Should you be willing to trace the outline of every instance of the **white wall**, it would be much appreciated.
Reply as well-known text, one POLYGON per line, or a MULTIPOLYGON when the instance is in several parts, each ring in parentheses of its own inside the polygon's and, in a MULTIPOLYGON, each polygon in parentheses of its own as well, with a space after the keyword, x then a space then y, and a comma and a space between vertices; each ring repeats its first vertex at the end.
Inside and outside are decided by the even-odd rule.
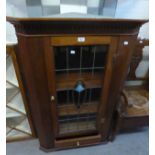
MULTIPOLYGON (((117 8, 115 16, 117 18, 124 18, 141 19, 148 19, 149 17, 149 0, 118 0, 117 8)), ((148 62, 149 52, 149 48, 147 47, 146 46, 143 50, 143 59, 140 63, 136 71, 136 76, 139 77, 145 77, 147 75, 149 66, 149 60, 148 62)), ((141 27, 138 37, 142 39, 148 39, 149 37, 149 24, 147 23, 141 27)))
MULTIPOLYGON (((26 2, 25 0, 7 0, 6 3, 6 14, 7 16, 22 17, 27 17, 27 13, 26 2)), ((6 42, 9 43, 17 43, 17 39, 15 34, 15 30, 11 23, 6 22, 6 40, 7 38, 6 42)))
MULTIPOLYGON (((118 0, 117 8, 116 10, 115 17, 117 18, 121 18, 138 19, 148 19, 149 17, 149 0, 118 0)), ((141 38, 149 38, 149 34, 148 27, 149 29, 148 23, 143 26, 142 27, 140 31, 139 36, 141 38)))

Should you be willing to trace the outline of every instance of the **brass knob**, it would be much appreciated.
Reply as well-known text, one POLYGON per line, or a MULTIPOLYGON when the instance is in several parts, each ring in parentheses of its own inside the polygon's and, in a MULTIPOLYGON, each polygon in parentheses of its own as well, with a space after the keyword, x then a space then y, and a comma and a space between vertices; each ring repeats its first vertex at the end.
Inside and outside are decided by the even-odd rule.
POLYGON ((54 102, 55 98, 52 94, 51 99, 52 102, 53 100, 54 102))

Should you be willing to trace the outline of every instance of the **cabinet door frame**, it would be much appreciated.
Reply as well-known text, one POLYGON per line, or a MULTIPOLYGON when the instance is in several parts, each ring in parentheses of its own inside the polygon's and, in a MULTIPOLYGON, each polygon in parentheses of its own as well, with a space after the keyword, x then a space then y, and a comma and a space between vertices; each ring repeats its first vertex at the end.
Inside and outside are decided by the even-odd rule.
MULTIPOLYGON (((97 124, 99 131, 100 129, 101 136, 102 141, 105 141, 107 137, 108 136, 106 131, 105 131, 107 127, 107 123, 106 123, 108 119, 107 111, 107 107, 109 103, 110 94, 111 82, 113 74, 114 64, 118 55, 118 51, 117 51, 119 39, 119 36, 114 36, 116 37, 111 37, 111 40, 107 57, 107 60, 105 70, 105 75, 103 83, 103 89, 100 102, 101 102, 99 107, 98 108, 98 113, 97 124)), ((109 106, 108 108, 110 108, 109 106)))
POLYGON ((52 120, 54 128, 54 132, 55 138, 58 136, 59 132, 58 116, 58 112, 56 104, 56 83, 55 66, 54 53, 53 48, 56 46, 72 46, 77 45, 81 46, 88 45, 102 45, 107 44, 109 45, 107 53, 107 56, 105 70, 105 76, 104 76, 100 101, 98 108, 97 120, 97 130, 99 130, 99 134, 102 134, 102 130, 103 121, 104 117, 103 112, 105 109, 106 108, 104 103, 107 102, 109 90, 110 82, 112 71, 112 67, 113 55, 116 50, 117 46, 117 41, 118 37, 104 36, 79 36, 76 35, 72 36, 61 36, 49 37, 49 41, 46 47, 45 54, 46 68, 48 83, 49 92, 51 100, 51 111, 53 120, 52 120), (84 41, 80 41, 80 39, 82 40, 84 41), (105 87, 103 86, 104 84, 105 86, 105 87))

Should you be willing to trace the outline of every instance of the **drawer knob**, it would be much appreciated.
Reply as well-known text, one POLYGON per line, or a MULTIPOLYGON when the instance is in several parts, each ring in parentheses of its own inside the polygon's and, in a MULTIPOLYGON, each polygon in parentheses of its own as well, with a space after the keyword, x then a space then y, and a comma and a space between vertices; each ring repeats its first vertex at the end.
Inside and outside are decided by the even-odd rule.
POLYGON ((77 142, 77 146, 80 146, 80 144, 78 140, 77 142))

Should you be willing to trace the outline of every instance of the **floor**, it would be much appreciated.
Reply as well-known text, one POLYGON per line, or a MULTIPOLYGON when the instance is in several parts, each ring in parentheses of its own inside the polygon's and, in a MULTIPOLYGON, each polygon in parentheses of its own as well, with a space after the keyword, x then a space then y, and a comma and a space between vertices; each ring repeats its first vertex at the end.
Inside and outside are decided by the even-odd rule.
MULTIPOLYGON (((105 144, 88 147, 81 148, 75 149, 71 149, 60 151, 53 152, 47 153, 50 155, 148 155, 149 153, 148 146, 149 148, 149 133, 148 128, 146 128, 141 131, 132 133, 119 134, 113 142, 109 142, 108 144, 105 144)), ((43 155, 47 154, 37 148, 39 148, 39 145, 38 140, 28 140, 26 141, 10 143, 7 143, 7 146, 6 155, 43 155)))

